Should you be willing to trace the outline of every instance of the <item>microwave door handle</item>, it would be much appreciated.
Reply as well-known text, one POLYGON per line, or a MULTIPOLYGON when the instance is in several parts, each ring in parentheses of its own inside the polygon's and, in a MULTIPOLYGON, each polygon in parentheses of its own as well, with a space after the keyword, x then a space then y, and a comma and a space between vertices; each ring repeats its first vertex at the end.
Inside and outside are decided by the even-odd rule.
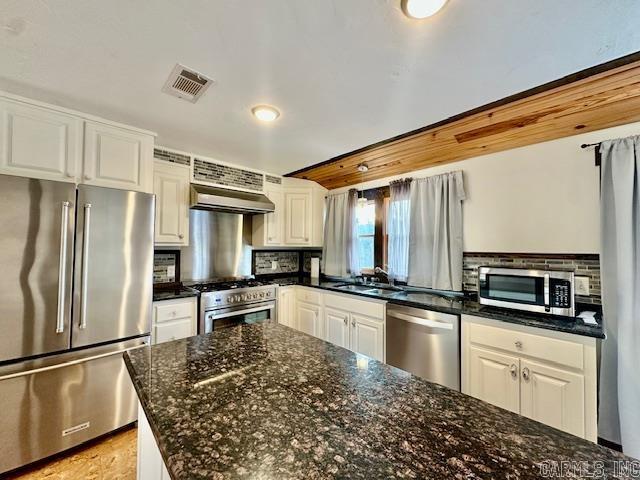
POLYGON ((273 310, 275 305, 270 305, 262 306, 253 308, 237 310, 220 314, 209 314, 209 318, 216 320, 235 316, 262 311, 269 310, 273 310))
POLYGON ((544 274, 544 303, 545 307, 550 307, 550 275, 547 273, 548 274, 544 274))

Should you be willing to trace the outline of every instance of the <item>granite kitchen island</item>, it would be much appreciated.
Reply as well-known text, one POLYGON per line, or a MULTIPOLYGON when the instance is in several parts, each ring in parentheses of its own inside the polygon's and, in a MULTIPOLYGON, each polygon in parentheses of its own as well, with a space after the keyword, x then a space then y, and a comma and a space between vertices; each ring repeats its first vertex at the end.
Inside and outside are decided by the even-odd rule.
POLYGON ((219 330, 214 333, 138 349, 125 353, 125 362, 166 467, 172 479, 248 478, 255 479, 304 478, 385 478, 539 478, 569 468, 574 477, 611 478, 631 458, 429 382, 392 367, 283 326, 268 322, 219 330))

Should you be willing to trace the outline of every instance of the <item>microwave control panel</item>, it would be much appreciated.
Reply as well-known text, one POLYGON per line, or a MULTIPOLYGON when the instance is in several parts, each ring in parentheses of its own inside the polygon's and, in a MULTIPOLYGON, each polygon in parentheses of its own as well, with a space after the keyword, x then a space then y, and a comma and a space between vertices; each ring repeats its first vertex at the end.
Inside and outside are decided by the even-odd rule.
POLYGON ((551 307, 570 308, 572 304, 572 293, 571 284, 568 280, 551 279, 550 281, 551 307))

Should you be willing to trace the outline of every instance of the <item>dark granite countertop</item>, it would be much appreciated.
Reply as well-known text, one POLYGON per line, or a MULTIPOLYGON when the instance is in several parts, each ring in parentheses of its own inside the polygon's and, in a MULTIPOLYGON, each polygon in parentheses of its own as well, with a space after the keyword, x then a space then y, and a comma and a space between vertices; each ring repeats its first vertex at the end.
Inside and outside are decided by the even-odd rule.
MULTIPOLYGON (((483 305, 478 304, 475 297, 463 296, 444 296, 423 292, 398 292, 390 291, 382 295, 378 294, 340 290, 337 286, 346 283, 342 281, 319 279, 312 279, 308 277, 284 277, 271 280, 281 286, 296 285, 318 288, 335 292, 357 295, 365 297, 382 299, 392 303, 404 305, 452 314, 468 314, 502 321, 506 322, 596 338, 605 338, 600 314, 595 317, 599 325, 587 325, 578 317, 572 318, 518 311, 483 305)), ((578 310, 590 310, 589 306, 578 310)))
POLYGON ((185 286, 182 286, 171 289, 154 289, 153 294, 153 302, 158 301, 178 299, 182 298, 195 297, 199 295, 199 292, 196 290, 185 286))
POLYGON ((309 479, 349 478, 372 479, 415 478, 434 479, 457 478, 540 478, 543 466, 559 468, 561 462, 579 462, 570 464, 572 478, 589 478, 602 466, 597 478, 614 478, 614 462, 631 460, 621 454, 422 379, 395 368, 273 322, 265 322, 219 330, 212 333, 126 352, 125 362, 172 479, 300 478, 309 479))

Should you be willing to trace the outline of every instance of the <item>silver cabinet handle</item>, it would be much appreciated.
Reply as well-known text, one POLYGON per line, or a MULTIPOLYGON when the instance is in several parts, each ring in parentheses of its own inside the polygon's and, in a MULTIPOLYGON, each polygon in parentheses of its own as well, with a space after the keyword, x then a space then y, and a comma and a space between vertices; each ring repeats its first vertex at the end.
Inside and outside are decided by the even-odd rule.
POLYGON ((517 378, 517 371, 518 369, 516 365, 514 364, 512 364, 510 368, 511 375, 513 378, 517 378))
POLYGON ((348 325, 348 318, 345 317, 343 320, 344 324, 347 325, 348 325))
POLYGON ((68 222, 70 202, 65 200, 62 204, 61 230, 60 237, 60 250, 58 288, 58 296, 56 329, 56 333, 64 333, 65 302, 66 296, 66 269, 67 259, 68 237, 68 222))
POLYGON ((86 311, 87 309, 87 291, 88 269, 89 244, 90 242, 90 220, 91 204, 84 204, 84 218, 83 239, 82 262, 81 291, 81 297, 80 328, 85 330, 87 323, 86 311))
POLYGON ((184 235, 183 234, 179 234, 178 237, 180 239, 184 239, 184 235))
POLYGON ((528 368, 526 366, 522 371, 522 376, 525 381, 528 381, 530 377, 530 372, 528 368))
POLYGON ((355 320, 352 320, 351 324, 352 322, 352 327, 354 327, 355 329, 356 324, 355 320))
POLYGON ((515 346, 517 349, 521 349, 523 347, 523 343, 519 340, 515 342, 515 346))

